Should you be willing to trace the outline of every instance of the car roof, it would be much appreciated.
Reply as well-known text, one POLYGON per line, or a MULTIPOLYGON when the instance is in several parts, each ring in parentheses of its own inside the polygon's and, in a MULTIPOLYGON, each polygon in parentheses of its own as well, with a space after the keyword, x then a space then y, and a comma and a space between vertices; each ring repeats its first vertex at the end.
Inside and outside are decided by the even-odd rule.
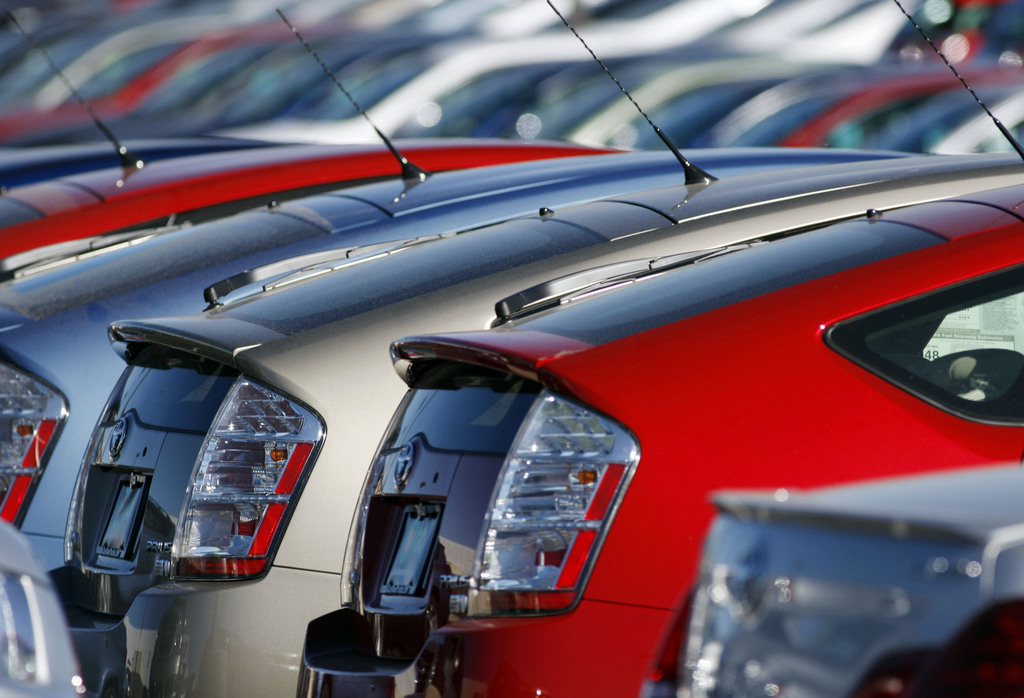
MULTIPOLYGON (((754 213, 764 213, 763 230, 786 230, 793 222, 785 213, 812 200, 808 190, 819 186, 817 195, 837 219, 862 213, 860 209, 843 212, 842 190, 876 187, 880 197, 899 177, 903 160, 863 163, 859 176, 848 165, 793 169, 789 181, 780 182, 777 173, 752 174, 723 179, 693 193, 671 187, 581 205, 472 230, 428 244, 413 246, 385 260, 376 248, 357 265, 347 261, 328 267, 314 266, 305 274, 267 291, 260 282, 256 294, 211 310, 200 317, 117 322, 116 331, 126 336, 145 336, 178 343, 198 342, 220 360, 234 363, 238 347, 302 333, 310 329, 329 325, 390 304, 417 298, 524 264, 530 260, 572 251, 584 259, 590 256, 579 252, 597 243, 622 236, 666 250, 701 249, 702 229, 738 223, 735 238, 749 241, 754 213), (663 223, 635 229, 637 205, 662 212, 663 223), (252 325, 253 341, 246 340, 239 321, 252 325), (673 228, 669 222, 687 221, 685 226, 673 228), (209 320, 229 319, 221 326, 209 320), (615 216, 622 218, 622 225, 614 224, 615 216)), ((912 169, 936 167, 933 174, 946 177, 950 171, 931 158, 914 159, 912 169)), ((583 259, 563 257, 567 272, 587 265, 583 259)))
MULTIPOLYGON (((529 375, 536 380, 560 380, 546 375, 555 360, 628 338, 635 339, 706 313, 729 310, 737 304, 814 281, 842 287, 841 280, 829 281, 832 276, 948 241, 967 240, 974 245, 990 231, 996 245, 1007 229, 1024 230, 1017 207, 1024 198, 1024 188, 1017 186, 909 207, 883 215, 874 214, 793 235, 779 237, 775 242, 740 245, 681 256, 675 268, 672 257, 641 259, 635 277, 616 264, 609 267, 604 285, 591 283, 594 273, 579 281, 569 276, 566 284, 553 284, 539 311, 498 325, 497 330, 406 337, 395 342, 392 352, 399 364, 399 374, 411 382, 415 377, 406 364, 423 358, 468 361, 529 375), (565 298, 557 295, 559 286, 567 291, 565 298)), ((931 290, 935 281, 929 278, 920 291, 931 290)), ((907 255, 906 267, 914 264, 914 255, 907 255)), ((780 300, 775 307, 790 307, 780 300)), ((526 290, 519 295, 531 301, 526 290)))
MULTIPOLYGON (((35 247, 82 238, 226 202, 276 194, 312 187, 342 186, 346 181, 394 176, 402 171, 396 157, 382 144, 356 144, 345 146, 273 146, 163 160, 136 170, 118 168, 98 170, 9 190, 2 201, 5 206, 21 205, 43 215, 0 229, 0 256, 5 257, 35 247)), ((564 144, 459 140, 450 142, 407 142, 399 146, 415 162, 428 170, 443 170, 506 162, 602 152, 564 144)))
MULTIPOLYGON (((92 170, 120 166, 120 157, 110 143, 81 144, 27 148, 0 148, 0 187, 9 188, 92 170)), ((128 140, 123 143, 127 150, 146 162, 153 162, 170 158, 225 151, 242 148, 267 147, 276 144, 250 139, 236 139, 210 136, 198 137, 167 139, 144 139, 128 140)))
POLYGON ((109 244, 94 248, 92 239, 81 240, 81 248, 61 249, 56 256, 12 271, 14 278, 0 285, 0 306, 37 319, 145 286, 182 277, 182 284, 195 284, 195 302, 200 305, 203 286, 247 268, 328 248, 345 250, 352 246, 460 229, 536 212, 539 201, 571 203, 665 185, 683 179, 678 162, 666 153, 636 152, 554 159, 543 163, 529 161, 485 168, 437 173, 420 183, 393 178, 344 190, 251 210, 235 216, 122 241, 116 238, 109 244), (200 271, 218 265, 223 276, 210 278, 214 271, 200 271), (405 228, 394 223, 399 219, 411 221, 405 228), (424 229, 423 218, 434 221, 424 229))

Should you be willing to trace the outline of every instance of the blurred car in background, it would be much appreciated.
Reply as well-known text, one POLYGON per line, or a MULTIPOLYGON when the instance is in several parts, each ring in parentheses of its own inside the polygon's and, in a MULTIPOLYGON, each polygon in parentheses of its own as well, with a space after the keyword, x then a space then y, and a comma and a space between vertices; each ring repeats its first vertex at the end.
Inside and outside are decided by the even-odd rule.
MULTIPOLYGON (((910 112, 930 97, 955 90, 966 105, 974 104, 975 114, 985 115, 990 130, 999 133, 991 126, 991 120, 944 66, 899 67, 891 66, 868 66, 853 68, 808 70, 757 94, 724 116, 699 139, 691 141, 689 145, 746 146, 762 145, 807 146, 842 145, 848 147, 864 147, 864 140, 872 129, 884 129, 888 121, 899 119, 898 114, 910 112)), ((1013 85, 1024 75, 1020 68, 995 66, 965 73, 969 82, 979 87, 1013 85)))
MULTIPOLYGON (((854 134, 866 139, 875 129, 884 129, 891 120, 900 119, 899 115, 910 112, 930 98, 950 91, 957 91, 964 103, 970 104, 969 96, 960 85, 950 80, 951 76, 944 66, 939 69, 916 72, 904 71, 887 76, 880 76, 869 84, 851 91, 786 135, 778 144, 788 146, 813 146, 834 145, 846 147, 864 147, 854 139, 854 134)), ((990 70, 965 72, 968 83, 980 89, 992 86, 1019 85, 1024 77, 1024 71, 998 66, 990 70)), ((975 104, 975 114, 988 115, 975 104)), ((989 118, 989 128, 998 133, 993 127, 989 118)))
MULTIPOLYGON (((798 143, 855 145, 881 128, 926 128, 921 111, 906 119, 927 94, 960 87, 949 73, 932 87, 919 80, 923 67, 944 68, 892 0, 840 0, 822 5, 809 0, 667 0, 588 3, 563 3, 562 9, 597 55, 622 73, 625 88, 662 85, 639 100, 681 147, 701 147, 798 143), (772 84, 762 68, 783 62, 804 65, 808 91, 772 84), (814 79, 824 65, 869 68, 872 78, 832 94, 846 78, 814 79), (751 68, 738 67, 715 81, 702 65, 714 60, 746 61, 751 68), (663 86, 673 82, 702 84, 670 100, 663 86), (626 69, 630 57, 662 66, 654 72, 626 69), (894 78, 908 86, 882 103, 876 101, 893 90, 894 78), (711 136, 707 131, 722 118, 727 121, 711 136), (807 122, 831 105, 816 125, 807 122)), ((620 96, 609 82, 604 96, 583 86, 602 73, 546 4, 448 1, 425 5, 404 0, 334 3, 323 0, 296 0, 284 7, 329 67, 388 135, 570 138, 625 147, 650 147, 649 134, 635 123, 635 112, 603 107, 620 96), (595 142, 593 117, 599 108, 604 112, 595 142)), ((157 28, 162 21, 174 27, 176 4, 151 2, 113 16, 81 21, 81 32, 67 32, 54 11, 36 29, 44 43, 122 139, 224 133, 285 142, 362 142, 376 137, 274 14, 273 3, 189 3, 182 37, 157 28), (141 50, 139 58, 96 65, 95 57, 148 37, 159 44, 141 50), (157 83, 161 89, 139 104, 138 100, 157 83)), ((1011 36, 1023 14, 1019 0, 974 3, 957 0, 905 0, 902 4, 927 31, 933 31, 947 56, 967 67, 968 78, 998 70, 1019 74, 1022 61, 1011 36)), ((46 114, 0 116, 3 142, 22 146, 94 140, 97 135, 89 125, 71 126, 85 116, 40 57, 22 47, 0 66, 0 92, 12 108, 18 95, 46 95, 46 114)), ((967 152, 1002 145, 972 137, 945 142, 942 152, 967 152)), ((931 134, 902 141, 912 149, 935 140, 931 134)))
MULTIPOLYGON (((167 52, 159 52, 150 64, 142 62, 128 70, 106 68, 87 80, 73 82, 79 96, 89 103, 89 111, 64 89, 64 100, 54 104, 33 103, 19 108, 8 104, 0 113, 1 142, 8 143, 37 132, 52 132, 91 122, 93 116, 106 120, 136 110, 150 99, 164 102, 194 98, 216 88, 227 78, 281 45, 294 45, 294 37, 283 23, 278 22, 232 26, 199 34, 167 52)), ((306 29, 312 36, 341 33, 338 28, 325 25, 314 30, 306 29)))
POLYGON ((19 108, 53 109, 70 98, 69 84, 77 89, 84 87, 89 98, 102 96, 117 86, 136 77, 207 32, 228 26, 229 18, 221 14, 152 17, 147 21, 133 21, 127 17, 96 24, 84 31, 63 35, 43 48, 45 56, 38 50, 27 51, 14 65, 6 65, 0 76, 0 92, 5 98, 5 109, 19 108), (60 70, 60 75, 54 71, 54 65, 60 70))
MULTIPOLYGON (((712 514, 706 495, 720 487, 808 487, 869 477, 1020 460, 1024 442, 1024 309, 1024 222, 1019 215, 1024 189, 1015 187, 917 205, 827 226, 748 235, 765 224, 752 208, 743 219, 748 242, 671 256, 663 253, 526 288, 498 302, 496 329, 405 338, 392 345, 395 367, 411 388, 380 443, 356 511, 341 579, 343 607, 310 623, 301 695, 382 692, 397 696, 456 693, 492 696, 537 694, 636 695, 656 651, 657 638, 693 577, 701 539, 712 514)), ((709 230, 691 221, 690 236, 709 230)))
POLYGON ((0 521, 0 639, 0 692, 12 698, 69 698, 85 692, 59 597, 53 583, 44 570, 32 546, 12 525, 0 521))
MULTIPOLYGON (((106 119, 107 127, 122 138, 191 136, 270 119, 284 119, 294 114, 317 113, 320 119, 357 115, 357 111, 279 19, 279 28, 291 38, 274 49, 246 60, 245 51, 231 56, 245 63, 210 66, 205 62, 195 69, 177 73, 158 91, 129 111, 106 119)), ((441 38, 416 34, 402 35, 390 32, 349 34, 339 30, 334 36, 327 30, 310 32, 311 47, 363 107, 369 106, 423 66, 416 56, 441 38)), ((93 130, 87 125, 43 129, 21 135, 13 134, 7 144, 21 146, 74 142, 95 138, 93 130)), ((278 133, 275 142, 309 142, 299 135, 278 133)))
POLYGON ((706 540, 697 587, 670 671, 678 672, 679 681, 663 694, 700 697, 754 695, 777 690, 779 695, 914 698, 937 695, 990 696, 1017 694, 1024 685, 1020 672, 1023 609, 1020 571, 1024 546, 1021 533, 1024 472, 1015 464, 924 476, 884 479, 819 490, 717 493, 714 500, 719 512, 706 540))
MULTIPOLYGON (((499 135, 485 129, 493 127, 492 120, 500 117, 513 124, 521 117, 534 114, 526 105, 540 85, 561 69, 590 66, 590 74, 600 75, 599 66, 549 9, 540 4, 531 10, 555 25, 552 30, 537 35, 502 39, 469 35, 457 42, 441 41, 424 46, 416 57, 419 70, 394 81, 394 76, 377 75, 377 80, 392 80, 389 92, 373 100, 359 99, 379 127, 390 134, 444 136, 499 135), (519 111, 507 116, 505 109, 519 111)), ((770 21, 761 15, 817 15, 805 0, 776 0, 772 2, 685 0, 679 2, 623 3, 624 15, 586 23, 584 34, 587 43, 605 62, 622 62, 631 57, 666 55, 665 70, 704 62, 714 55, 749 56, 753 51, 743 45, 733 45, 713 32, 726 28, 761 19, 775 28, 769 34, 776 49, 786 44, 786 30, 793 22, 770 21)), ((265 122, 255 122, 217 131, 231 136, 272 140, 338 142, 369 137, 366 123, 351 111, 343 114, 296 114, 265 122)), ((835 3, 834 11, 842 12, 864 4, 863 0, 835 3)), ((851 62, 850 56, 828 56, 825 63, 851 62)), ((592 114, 581 108, 577 118, 582 122, 592 114)), ((559 133, 544 133, 545 138, 559 137, 559 133)), ((608 95, 616 94, 612 85, 607 85, 608 95)), ((903 19, 894 7, 894 19, 903 19)))
MULTIPOLYGON (((650 116, 678 147, 686 147, 726 115, 762 91, 785 80, 812 71, 812 66, 775 57, 728 56, 707 59, 692 56, 680 65, 665 67, 664 62, 671 58, 663 56, 651 73, 638 80, 627 73, 622 79, 630 80, 632 94, 650 116)), ((561 135, 575 142, 606 145, 625 148, 655 148, 657 137, 629 101, 617 99, 598 110, 589 110, 582 120, 578 118, 561 135)), ((827 70, 826 65, 813 65, 815 71, 827 70)), ((539 132, 547 137, 552 136, 550 128, 539 132)))
MULTIPOLYGON (((0 192, 13 187, 99 169, 122 166, 122 158, 109 141, 99 143, 91 143, 33 148, 14 148, 0 147, 0 192)), ((123 142, 123 147, 137 158, 147 163, 170 158, 261 146, 266 147, 273 144, 261 141, 212 137, 130 140, 123 142)))
MULTIPOLYGON (((995 60, 1005 64, 1020 64, 1023 46, 1021 38, 1021 29, 1024 25, 1024 5, 1014 0, 933 0, 917 8, 915 19, 932 41, 940 46, 952 63, 957 64, 995 60)), ((918 30, 908 23, 903 23, 889 50, 890 55, 905 63, 927 60, 932 50, 927 44, 918 30)))
MULTIPOLYGON (((964 112, 964 116, 954 128, 949 129, 931 147, 932 152, 990 152, 1008 149, 1008 143, 997 130, 993 128, 990 121, 980 120, 975 112, 964 112)), ((1018 139, 1024 130, 1024 92, 1019 88, 1009 89, 999 96, 997 101, 990 101, 993 111, 1018 139)))

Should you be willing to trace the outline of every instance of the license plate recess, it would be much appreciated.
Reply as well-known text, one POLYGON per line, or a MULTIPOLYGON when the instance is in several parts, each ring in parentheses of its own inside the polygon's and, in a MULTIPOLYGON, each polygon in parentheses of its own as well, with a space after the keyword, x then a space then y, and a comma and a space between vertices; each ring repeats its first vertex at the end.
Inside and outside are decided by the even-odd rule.
POLYGON ((406 506, 402 515, 402 521, 397 544, 392 555, 389 566, 380 590, 382 594, 411 596, 422 594, 427 584, 429 570, 433 557, 442 511, 442 505, 434 503, 428 504, 418 503, 406 506))
POLYGON ((102 556, 127 561, 134 559, 148 492, 149 477, 134 473, 125 473, 119 478, 115 488, 111 507, 96 551, 102 556))

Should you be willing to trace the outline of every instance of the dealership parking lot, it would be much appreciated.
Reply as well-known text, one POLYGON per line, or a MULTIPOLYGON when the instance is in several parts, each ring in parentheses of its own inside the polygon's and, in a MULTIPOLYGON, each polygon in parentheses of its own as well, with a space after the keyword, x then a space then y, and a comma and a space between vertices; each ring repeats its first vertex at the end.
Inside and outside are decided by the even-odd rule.
POLYGON ((1020 691, 1018 513, 1011 504, 1024 448, 1024 212, 1024 151, 1012 140, 1024 124, 1024 3, 1020 0, 554 0, 453 0, 96 0, 26 0, 9 8, 0 42, 0 510, 11 564, 0 565, 0 691, 18 695, 574 696, 866 696, 1002 695, 1020 691))

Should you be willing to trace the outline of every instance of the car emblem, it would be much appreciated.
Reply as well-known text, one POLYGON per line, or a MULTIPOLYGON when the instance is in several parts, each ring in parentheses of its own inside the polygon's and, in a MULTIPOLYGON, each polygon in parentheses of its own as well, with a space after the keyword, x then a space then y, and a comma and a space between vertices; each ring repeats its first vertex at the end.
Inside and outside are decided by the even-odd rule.
MULTIPOLYGON (((759 536, 752 540, 743 541, 725 565, 720 566, 720 592, 721 605, 728 607, 734 618, 745 617, 754 612, 760 604, 762 594, 766 591, 768 553, 766 540, 759 536)), ((788 589, 788 581, 781 577, 774 582, 782 602, 782 596, 788 589)))
POLYGON ((407 443, 398 449, 395 455, 395 465, 393 475, 396 488, 400 491, 404 489, 412 470, 414 450, 411 443, 407 443))
POLYGON ((111 460, 116 460, 120 454, 126 439, 127 429, 127 418, 121 417, 114 425, 108 439, 107 447, 109 456, 111 460))

